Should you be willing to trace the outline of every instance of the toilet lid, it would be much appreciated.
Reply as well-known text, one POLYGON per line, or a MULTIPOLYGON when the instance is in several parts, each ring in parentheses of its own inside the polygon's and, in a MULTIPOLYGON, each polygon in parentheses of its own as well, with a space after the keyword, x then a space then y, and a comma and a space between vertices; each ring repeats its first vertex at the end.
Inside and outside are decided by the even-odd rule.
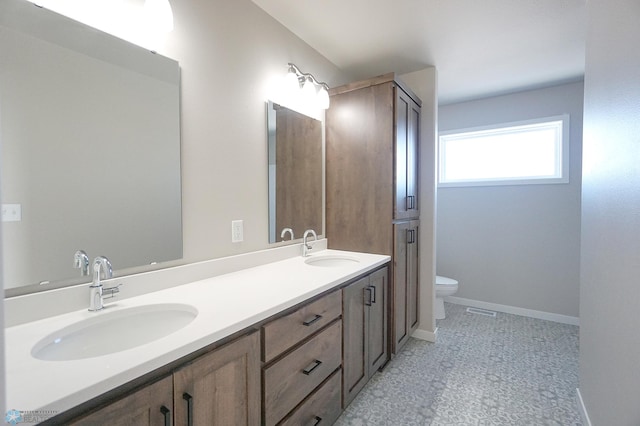
POLYGON ((436 285, 457 285, 458 283, 459 282, 455 280, 447 277, 440 276, 436 276, 436 285))

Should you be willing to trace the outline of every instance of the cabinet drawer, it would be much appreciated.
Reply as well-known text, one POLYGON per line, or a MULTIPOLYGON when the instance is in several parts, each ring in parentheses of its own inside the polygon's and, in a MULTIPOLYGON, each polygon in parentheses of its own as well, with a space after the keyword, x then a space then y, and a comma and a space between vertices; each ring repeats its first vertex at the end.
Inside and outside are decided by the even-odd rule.
POLYGON ((277 423, 341 365, 341 351, 342 325, 341 321, 336 321, 322 332, 271 366, 264 370, 264 410, 265 424, 269 426, 277 423))
POLYGON ((289 417, 279 424, 279 426, 294 426, 301 425, 305 426, 326 425, 331 425, 337 420, 341 413, 341 383, 342 369, 335 372, 332 376, 292 413, 289 417))
POLYGON ((262 327, 264 344, 263 361, 268 362, 275 357, 295 345, 340 316, 342 307, 341 294, 339 291, 335 291, 285 316, 270 322, 262 327))

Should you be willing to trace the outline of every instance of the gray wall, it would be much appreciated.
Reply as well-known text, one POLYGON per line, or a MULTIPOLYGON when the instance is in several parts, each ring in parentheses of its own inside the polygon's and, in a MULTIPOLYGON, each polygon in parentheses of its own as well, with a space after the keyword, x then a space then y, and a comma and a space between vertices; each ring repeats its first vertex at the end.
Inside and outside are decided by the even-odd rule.
POLYGON ((581 266, 580 390, 593 426, 640 425, 640 330, 640 72, 640 58, 637 47, 640 43, 640 2, 633 0, 608 1, 604 0, 589 0, 588 5, 588 26, 585 79, 584 173, 583 180, 581 266))
POLYGON ((579 276, 582 102, 583 84, 578 82, 569 84, 480 100, 442 106, 439 110, 439 131, 452 130, 570 113, 570 184, 439 188, 437 198, 437 273, 460 281, 457 297, 575 317, 579 316, 579 276))

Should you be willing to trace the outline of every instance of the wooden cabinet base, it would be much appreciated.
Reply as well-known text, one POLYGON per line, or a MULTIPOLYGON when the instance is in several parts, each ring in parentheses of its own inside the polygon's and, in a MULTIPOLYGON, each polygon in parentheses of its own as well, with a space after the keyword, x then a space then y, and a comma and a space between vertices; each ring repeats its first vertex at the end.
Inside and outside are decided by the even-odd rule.
POLYGON ((174 373, 174 388, 175 426, 210 425, 256 425, 260 423, 260 347, 259 332, 233 341, 233 342, 197 359, 174 373))
POLYGON ((173 382, 172 377, 168 376, 137 391, 89 415, 66 424, 73 426, 87 426, 110 425, 118 426, 131 425, 173 425, 173 382))
POLYGON ((338 370, 304 401, 292 414, 279 424, 279 426, 316 425, 331 425, 337 420, 341 413, 341 386, 342 370, 338 370))

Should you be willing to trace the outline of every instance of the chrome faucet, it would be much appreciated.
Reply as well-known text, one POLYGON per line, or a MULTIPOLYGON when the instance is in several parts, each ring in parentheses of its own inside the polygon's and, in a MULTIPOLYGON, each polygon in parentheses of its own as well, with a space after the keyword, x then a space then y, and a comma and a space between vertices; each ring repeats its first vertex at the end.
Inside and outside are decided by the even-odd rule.
POLYGON ((294 238, 294 234, 292 229, 290 228, 284 228, 281 233, 281 237, 280 235, 282 241, 285 241, 285 237, 288 232, 290 235, 290 240, 293 240, 294 238))
POLYGON ((103 288, 101 281, 101 275, 104 275, 104 279, 108 279, 113 278, 113 271, 111 263, 105 256, 97 256, 93 262, 93 281, 89 288, 90 288, 90 301, 88 310, 93 312, 102 310, 104 307, 104 293, 111 295, 108 297, 114 297, 116 293, 119 293, 120 284, 114 287, 103 288))
POLYGON ((85 251, 81 250, 77 250, 74 255, 74 268, 81 270, 81 276, 85 276, 89 275, 89 258, 85 251))
POLYGON ((311 244, 307 241, 307 239, 310 234, 314 236, 314 241, 317 241, 317 236, 314 230, 310 229, 304 232, 303 239, 302 252, 302 256, 305 257, 309 256, 309 251, 313 249, 312 248, 311 244))

